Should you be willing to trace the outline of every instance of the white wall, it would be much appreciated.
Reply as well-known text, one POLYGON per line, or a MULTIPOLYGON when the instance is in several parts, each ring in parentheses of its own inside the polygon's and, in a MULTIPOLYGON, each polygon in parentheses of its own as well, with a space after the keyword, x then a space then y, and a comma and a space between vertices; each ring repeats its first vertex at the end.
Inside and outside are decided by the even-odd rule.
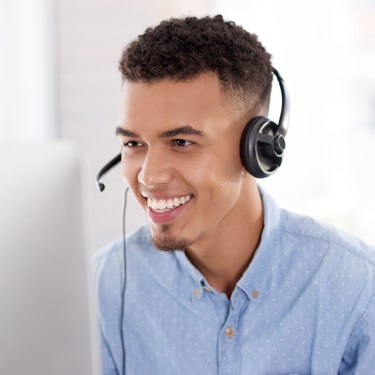
POLYGON ((54 138, 57 132, 55 85, 55 53, 54 0, 0 0, 0 140, 21 140, 29 141, 42 140, 54 138))

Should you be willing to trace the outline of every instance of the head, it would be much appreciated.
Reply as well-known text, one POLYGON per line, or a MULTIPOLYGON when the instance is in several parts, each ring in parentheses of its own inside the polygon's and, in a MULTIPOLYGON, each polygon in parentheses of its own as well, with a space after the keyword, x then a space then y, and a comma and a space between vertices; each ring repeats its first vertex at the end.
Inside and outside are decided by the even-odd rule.
POLYGON ((192 17, 164 21, 154 28, 149 28, 126 48, 121 57, 120 66, 123 82, 119 122, 117 132, 123 145, 122 160, 124 177, 148 215, 155 245, 163 250, 186 249, 196 246, 208 246, 237 226, 239 220, 259 219, 259 206, 252 197, 250 190, 257 192, 256 183, 245 175, 239 156, 239 143, 242 131, 249 119, 255 116, 267 114, 271 90, 272 72, 270 57, 256 37, 232 22, 225 22, 221 16, 199 18, 192 17))

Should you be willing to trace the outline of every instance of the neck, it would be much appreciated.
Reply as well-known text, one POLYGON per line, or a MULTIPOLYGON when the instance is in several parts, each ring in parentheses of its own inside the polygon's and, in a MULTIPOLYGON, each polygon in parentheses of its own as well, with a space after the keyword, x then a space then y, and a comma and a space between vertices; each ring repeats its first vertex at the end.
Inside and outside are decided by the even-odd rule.
POLYGON ((191 261, 201 272, 212 287, 230 297, 238 281, 251 262, 259 242, 263 227, 263 209, 260 195, 257 187, 252 190, 252 194, 247 193, 246 199, 242 199, 239 205, 240 209, 234 209, 232 213, 214 231, 203 243, 194 244, 185 252, 191 261))

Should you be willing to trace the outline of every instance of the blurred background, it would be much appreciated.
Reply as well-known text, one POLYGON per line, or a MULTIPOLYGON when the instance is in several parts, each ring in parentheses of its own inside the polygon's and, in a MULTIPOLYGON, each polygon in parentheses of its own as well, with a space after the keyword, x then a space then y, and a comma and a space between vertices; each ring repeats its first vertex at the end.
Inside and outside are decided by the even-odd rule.
MULTIPOLYGON (((375 148, 375 0, 318 0, 307 2, 295 0, 153 0, 106 0, 0 0, 0 141, 17 141, 36 142, 52 140, 65 140, 77 143, 88 157, 95 249, 121 236, 124 184, 118 166, 105 177, 106 189, 103 194, 96 190, 95 177, 98 170, 121 149, 114 134, 121 81, 117 66, 122 49, 147 27, 157 24, 161 19, 190 15, 212 15, 220 13, 256 34, 273 57, 273 63, 283 76, 289 89, 292 103, 291 123, 287 139, 287 152, 281 169, 277 174, 259 183, 271 192, 280 205, 292 210, 310 215, 357 235, 375 244, 375 179, 374 172, 375 148)), ((131 193, 127 213, 126 231, 134 230, 145 222, 145 217, 131 193)), ((278 121, 280 101, 278 88, 274 92, 270 117, 278 121)))

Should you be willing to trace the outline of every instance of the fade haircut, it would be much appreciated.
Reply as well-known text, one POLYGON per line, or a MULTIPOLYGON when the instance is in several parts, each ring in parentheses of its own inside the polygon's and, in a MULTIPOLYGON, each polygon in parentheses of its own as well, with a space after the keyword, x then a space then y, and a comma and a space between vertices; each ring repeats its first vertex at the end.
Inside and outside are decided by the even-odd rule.
POLYGON ((212 73, 216 74, 224 91, 230 94, 242 108, 243 104, 249 111, 268 111, 272 81, 272 73, 271 56, 262 45, 255 34, 251 34, 233 22, 225 21, 221 15, 211 17, 195 18, 197 17, 175 18, 163 21, 155 27, 149 28, 141 35, 124 49, 120 60, 119 67, 123 81, 152 83, 165 79, 177 81, 184 81, 192 79, 203 73, 212 73))

